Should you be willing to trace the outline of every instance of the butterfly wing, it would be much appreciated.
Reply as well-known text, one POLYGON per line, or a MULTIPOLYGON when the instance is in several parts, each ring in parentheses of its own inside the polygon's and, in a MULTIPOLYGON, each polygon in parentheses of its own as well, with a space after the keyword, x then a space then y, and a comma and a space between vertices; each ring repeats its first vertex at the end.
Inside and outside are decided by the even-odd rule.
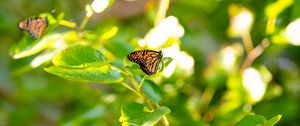
POLYGON ((126 57, 129 59, 129 60, 138 64, 141 64, 139 63, 143 62, 143 52, 141 51, 135 51, 131 53, 126 57))
POLYGON ((149 52, 147 56, 145 57, 146 59, 145 67, 141 68, 147 75, 151 75, 157 72, 158 66, 160 62, 162 57, 161 52, 161 51, 159 52, 149 52))
POLYGON ((146 74, 150 76, 151 75, 157 72, 158 65, 161 60, 162 56, 161 51, 157 52, 158 51, 146 50, 139 50, 141 51, 136 51, 129 54, 128 57, 129 60, 134 62, 138 64, 139 64, 141 70, 146 74))
POLYGON ((29 32, 31 35, 32 36, 36 38, 40 37, 45 31, 48 25, 48 22, 47 17, 45 18, 33 18, 27 19, 19 23, 19 27, 21 30, 25 30, 29 32))

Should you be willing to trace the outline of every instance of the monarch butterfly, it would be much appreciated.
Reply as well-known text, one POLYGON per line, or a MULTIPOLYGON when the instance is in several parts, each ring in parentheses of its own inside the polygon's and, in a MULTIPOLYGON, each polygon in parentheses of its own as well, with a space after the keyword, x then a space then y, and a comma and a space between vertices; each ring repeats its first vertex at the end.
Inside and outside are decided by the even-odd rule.
POLYGON ((148 50, 138 50, 140 51, 135 51, 129 54, 127 58, 131 61, 136 63, 139 64, 140 68, 143 72, 149 76, 156 73, 157 71, 158 66, 161 60, 163 55, 162 56, 162 51, 156 52, 158 51, 148 50))
POLYGON ((37 18, 30 18, 20 22, 18 26, 19 28, 19 29, 29 32, 31 36, 35 37, 36 38, 40 37, 45 31, 48 25, 48 21, 47 17, 43 18, 35 17, 37 18))

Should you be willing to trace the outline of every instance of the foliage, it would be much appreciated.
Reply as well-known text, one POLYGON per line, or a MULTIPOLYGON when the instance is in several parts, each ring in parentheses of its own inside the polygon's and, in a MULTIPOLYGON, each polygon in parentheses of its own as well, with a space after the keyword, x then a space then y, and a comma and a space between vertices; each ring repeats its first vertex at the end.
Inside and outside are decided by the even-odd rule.
POLYGON ((0 3, 0 41, 0 70, 0 125, 134 125, 179 125, 234 125, 241 126, 264 125, 268 126, 279 125, 298 125, 299 106, 299 63, 300 27, 299 10, 300 2, 296 0, 272 0, 262 1, 244 0, 240 1, 232 0, 207 0, 189 1, 185 0, 133 1, 98 0, 88 1, 22 1, 10 2, 6 0, 0 3), (162 50, 163 57, 160 63, 156 74, 148 76, 140 69, 139 65, 128 60, 127 56, 130 52, 141 49, 162 50), (17 28, 18 22, 27 18, 36 16, 43 18, 47 17, 49 24, 45 33, 40 37, 36 39, 25 32, 20 32, 17 28))

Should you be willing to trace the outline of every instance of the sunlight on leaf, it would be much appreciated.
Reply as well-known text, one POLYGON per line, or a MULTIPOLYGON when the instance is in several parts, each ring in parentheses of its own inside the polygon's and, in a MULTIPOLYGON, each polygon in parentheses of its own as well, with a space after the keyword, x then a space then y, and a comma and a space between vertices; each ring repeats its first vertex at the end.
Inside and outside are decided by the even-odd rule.
POLYGON ((114 26, 108 30, 99 37, 98 41, 105 41, 115 36, 118 32, 118 27, 116 26, 114 26))
POLYGON ((51 61, 52 58, 61 51, 63 50, 57 49, 56 50, 48 51, 46 51, 42 54, 36 57, 32 60, 31 65, 34 69, 35 68, 48 61, 51 61))
POLYGON ((121 74, 120 72, 113 69, 108 65, 104 65, 106 66, 98 67, 92 67, 80 69, 74 69, 61 67, 57 66, 52 66, 44 69, 49 73, 60 77, 61 77, 65 79, 76 81, 91 82, 96 82, 106 84, 110 83, 114 83, 121 82, 123 79, 120 74, 121 74))
POLYGON ((277 0, 277 1, 267 6, 265 10, 265 13, 269 18, 276 17, 285 9, 294 3, 294 0, 277 0))
POLYGON ((58 34, 54 34, 47 36, 46 36, 41 39, 39 39, 33 42, 29 42, 33 40, 29 39, 27 38, 29 37, 25 37, 14 47, 13 52, 13 58, 16 59, 22 58, 33 55, 39 52, 48 47, 53 43, 59 39, 60 39, 61 35, 61 34, 56 33, 58 34))
POLYGON ((268 20, 266 28, 266 33, 268 34, 272 34, 274 32, 275 28, 276 19, 279 14, 283 12, 283 11, 294 3, 294 0, 277 0, 277 1, 272 3, 266 7, 265 12, 265 13, 269 19, 268 20))

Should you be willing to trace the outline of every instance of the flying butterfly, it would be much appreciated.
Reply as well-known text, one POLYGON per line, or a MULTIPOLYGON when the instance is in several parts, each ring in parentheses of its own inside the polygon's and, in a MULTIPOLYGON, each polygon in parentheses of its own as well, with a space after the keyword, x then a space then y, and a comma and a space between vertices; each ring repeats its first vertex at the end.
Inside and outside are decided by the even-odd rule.
POLYGON ((19 28, 19 29, 29 32, 31 36, 35 37, 33 38, 38 38, 45 32, 48 25, 48 21, 47 17, 43 18, 38 17, 34 18, 30 18, 20 22, 18 26, 19 28))
POLYGON ((163 55, 162 56, 162 51, 156 52, 158 51, 148 50, 138 50, 140 51, 135 51, 129 54, 127 58, 131 61, 136 63, 139 64, 140 68, 143 72, 149 76, 156 73, 158 68, 158 66, 161 60, 163 55))

